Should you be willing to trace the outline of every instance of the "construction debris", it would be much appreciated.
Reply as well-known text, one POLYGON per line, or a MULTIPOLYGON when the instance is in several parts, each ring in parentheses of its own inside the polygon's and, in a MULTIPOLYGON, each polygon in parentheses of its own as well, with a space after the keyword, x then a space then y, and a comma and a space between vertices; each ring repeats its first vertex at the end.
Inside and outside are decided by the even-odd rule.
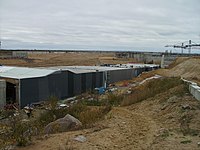
POLYGON ((75 136, 74 140, 79 142, 83 142, 82 143, 87 141, 86 137, 82 135, 80 135, 76 137, 75 136))
POLYGON ((163 77, 159 75, 155 75, 149 78, 147 78, 138 84, 140 84, 140 85, 145 83, 145 82, 153 79, 157 79, 163 77))

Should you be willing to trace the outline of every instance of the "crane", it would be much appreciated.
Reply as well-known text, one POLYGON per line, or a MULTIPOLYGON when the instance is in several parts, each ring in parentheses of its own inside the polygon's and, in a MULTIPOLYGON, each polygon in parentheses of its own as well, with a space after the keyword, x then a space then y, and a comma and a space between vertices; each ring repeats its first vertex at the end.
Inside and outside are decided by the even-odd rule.
POLYGON ((183 49, 188 49, 188 53, 191 53, 191 49, 192 47, 195 48, 200 48, 200 44, 198 44, 194 42, 193 43, 190 39, 189 41, 182 42, 181 44, 168 45, 164 46, 166 47, 181 48, 181 53, 183 53, 183 49))

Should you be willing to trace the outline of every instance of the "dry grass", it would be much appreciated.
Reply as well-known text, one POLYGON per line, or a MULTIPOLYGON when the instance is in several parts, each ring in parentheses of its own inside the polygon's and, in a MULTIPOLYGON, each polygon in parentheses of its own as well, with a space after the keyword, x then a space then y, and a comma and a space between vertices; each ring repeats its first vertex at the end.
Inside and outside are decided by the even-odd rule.
POLYGON ((4 65, 15 66, 37 67, 54 66, 58 66, 77 65, 82 65, 86 66, 91 65, 112 64, 125 63, 131 62, 135 62, 135 60, 130 58, 131 59, 116 58, 114 53, 94 52, 70 52, 66 53, 48 53, 44 54, 40 53, 31 53, 28 55, 28 59, 0 59, 0 64, 4 65))
POLYGON ((106 107, 106 106, 102 107, 91 107, 84 111, 80 113, 78 117, 79 119, 82 123, 84 128, 87 128, 93 126, 93 124, 103 118, 111 109, 111 107, 109 106, 106 107))
POLYGON ((124 98, 121 104, 123 106, 124 106, 136 103, 151 97, 153 97, 158 94, 164 92, 169 89, 184 83, 178 78, 159 78, 161 79, 156 79, 152 81, 146 82, 146 83, 139 86, 131 90, 133 91, 132 94, 124 98))

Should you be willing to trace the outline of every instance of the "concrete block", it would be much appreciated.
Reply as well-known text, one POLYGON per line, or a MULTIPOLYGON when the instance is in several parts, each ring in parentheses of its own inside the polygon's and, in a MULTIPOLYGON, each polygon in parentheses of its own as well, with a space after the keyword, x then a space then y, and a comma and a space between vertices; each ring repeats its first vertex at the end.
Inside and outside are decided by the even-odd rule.
POLYGON ((189 85, 189 90, 192 95, 194 95, 195 91, 195 89, 194 85, 189 84, 191 85, 189 85))
POLYGON ((200 101, 200 90, 196 89, 194 95, 195 98, 200 101))
POLYGON ((190 92, 195 98, 196 99, 200 101, 200 87, 195 84, 190 84, 189 86, 189 90, 190 92))

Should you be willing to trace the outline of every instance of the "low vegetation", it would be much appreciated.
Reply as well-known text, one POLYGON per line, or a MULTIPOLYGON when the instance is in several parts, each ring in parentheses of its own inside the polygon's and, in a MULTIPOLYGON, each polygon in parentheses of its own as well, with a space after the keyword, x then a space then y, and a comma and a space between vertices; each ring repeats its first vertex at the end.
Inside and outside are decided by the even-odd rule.
MULTIPOLYGON (((95 105, 91 106, 86 102, 85 101, 81 101, 68 108, 63 108, 59 109, 56 107, 58 100, 58 99, 54 97, 50 97, 49 100, 49 110, 45 110, 45 112, 41 113, 40 117, 31 119, 29 120, 22 120, 18 117, 13 116, 9 118, 10 123, 8 124, 6 128, 8 128, 4 133, 0 135, 0 147, 4 147, 7 145, 15 143, 19 146, 25 146, 30 143, 33 136, 40 136, 44 134, 44 127, 51 122, 55 121, 55 120, 63 117, 67 114, 69 114, 73 116, 81 121, 83 125, 83 128, 87 128, 93 126, 93 124, 104 117, 111 109, 111 105, 105 105, 102 103, 100 107, 95 106, 95 105)), ((10 113, 11 112, 6 113, 4 112, 7 117, 10 113)))
MULTIPOLYGON (((87 128, 93 126, 95 122, 99 121, 101 119, 111 110, 112 106, 125 106, 140 102, 144 100, 166 91, 170 89, 180 85, 184 85, 180 78, 159 78, 159 79, 148 81, 141 85, 132 89, 132 93, 129 95, 121 95, 109 93, 105 99, 101 100, 97 99, 91 100, 81 100, 77 103, 68 108, 64 108, 58 109, 57 106, 58 99, 52 96, 49 100, 48 109, 41 113, 40 117, 31 119, 27 122, 23 122, 19 119, 14 119, 13 123, 10 124, 8 132, 5 132, 7 135, 5 139, 11 143, 17 143, 17 145, 22 146, 28 145, 34 135, 44 135, 43 130, 46 125, 55 120, 63 117, 67 114, 69 114, 80 120, 83 124, 83 128, 87 128)), ((189 130, 186 122, 182 122, 182 129, 185 134, 188 134, 189 130)), ((181 95, 186 92, 187 88, 186 87, 184 92, 183 90, 177 92, 176 95, 177 96, 181 95)), ((4 145, 9 144, 0 140, 0 144, 4 145)), ((10 112, 5 114, 5 116, 9 116, 10 112)), ((168 132, 162 136, 168 136, 168 132)), ((5 138, 5 133, 4 136, 5 138)))
POLYGON ((78 103, 71 107, 66 109, 58 109, 50 110, 44 113, 40 116, 38 120, 38 124, 42 126, 43 127, 47 125, 49 123, 53 121, 55 121, 55 119, 61 118, 65 116, 67 114, 69 114, 73 116, 82 122, 84 128, 90 126, 97 121, 104 117, 104 115, 108 113, 111 109, 111 105, 99 107, 90 107, 85 104, 85 103, 80 102, 78 103))
MULTIPOLYGON (((164 92, 169 89, 184 83, 179 79, 181 78, 177 78, 173 77, 175 78, 164 78, 156 79, 152 81, 147 82, 133 89, 132 90, 132 94, 129 94, 131 95, 125 97, 122 101, 121 105, 124 106, 130 105, 135 103, 140 102, 148 98, 153 97, 158 94, 164 92)), ((178 93, 176 94, 180 94, 182 93, 178 93)))
POLYGON ((99 100, 98 99, 90 101, 91 100, 83 100, 82 103, 88 106, 108 106, 106 107, 111 106, 109 107, 114 106, 118 106, 120 105, 122 100, 123 100, 124 96, 122 95, 117 94, 109 93, 105 99, 99 100))

